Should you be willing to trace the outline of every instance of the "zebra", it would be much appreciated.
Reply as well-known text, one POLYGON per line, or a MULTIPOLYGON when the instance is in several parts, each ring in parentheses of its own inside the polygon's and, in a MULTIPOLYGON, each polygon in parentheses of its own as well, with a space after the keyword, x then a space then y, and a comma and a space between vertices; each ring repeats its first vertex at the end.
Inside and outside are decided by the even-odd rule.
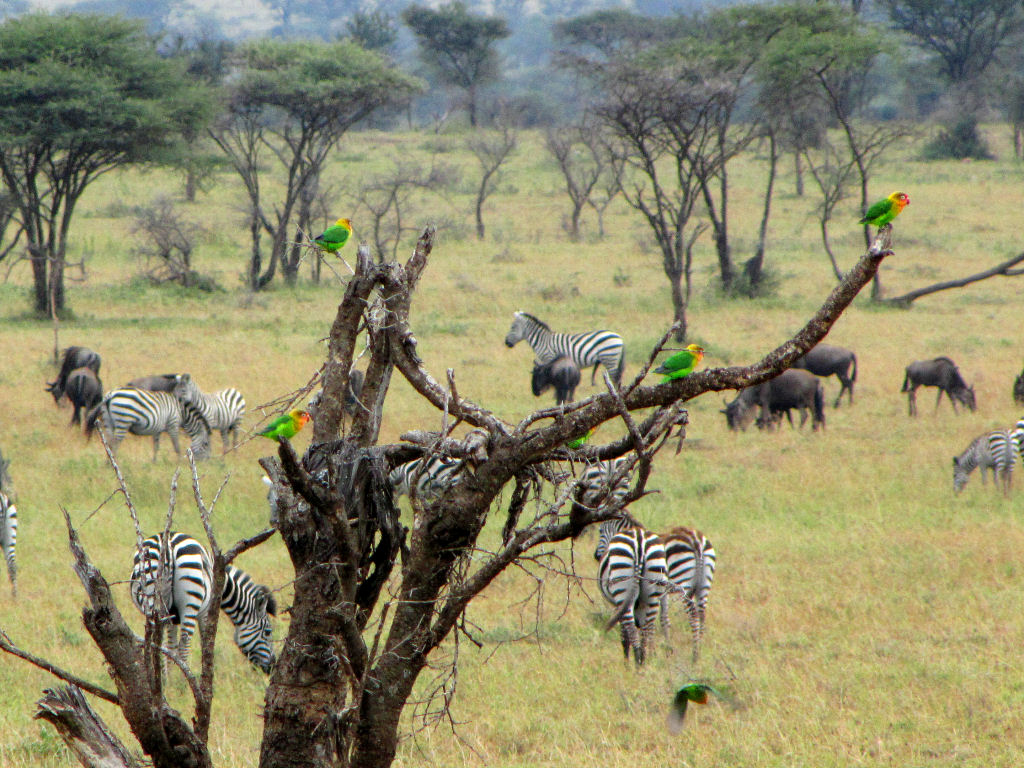
POLYGON ((413 490, 417 498, 427 501, 435 499, 445 490, 460 481, 458 476, 464 466, 463 461, 443 456, 424 456, 396 467, 388 475, 396 497, 406 494, 413 495, 413 490))
POLYGON ((153 392, 132 388, 120 388, 107 393, 100 404, 94 407, 87 416, 85 424, 85 434, 88 439, 101 417, 110 440, 111 453, 116 454, 118 446, 128 432, 140 435, 152 435, 154 443, 153 461, 156 461, 160 433, 167 432, 177 455, 181 453, 178 438, 179 426, 191 437, 191 448, 196 459, 206 459, 210 453, 210 425, 198 410, 165 392, 153 392))
MULTIPOLYGON (((684 599, 689 618, 693 641, 693 663, 698 661, 701 641, 704 631, 707 599, 712 582, 716 565, 716 553, 709 540, 698 530, 686 527, 676 527, 658 535, 665 545, 668 580, 672 586, 671 590, 680 594, 684 599)), ((668 599, 670 592, 665 592, 661 607, 662 628, 668 635, 668 599)))
MULTIPOLYGON (((147 617, 158 609, 154 606, 155 584, 160 584, 160 611, 172 620, 167 645, 187 668, 190 643, 199 619, 209 610, 212 599, 213 568, 205 548, 193 538, 179 532, 170 532, 162 548, 160 533, 147 538, 142 545, 142 556, 136 551, 131 578, 131 596, 136 607, 147 617), (173 636, 178 629, 180 624, 180 638, 176 641, 173 636)), ((234 642, 251 663, 265 673, 269 673, 276 660, 271 646, 272 630, 268 615, 276 615, 276 602, 269 588, 255 583, 247 573, 230 564, 225 569, 225 581, 220 606, 235 627, 234 642)))
POLYGON ((237 447, 239 428, 245 413, 245 400, 236 388, 227 388, 214 393, 203 394, 188 373, 176 375, 173 393, 178 399, 195 407, 209 423, 211 429, 219 430, 222 436, 223 454, 227 454, 229 434, 232 439, 232 447, 237 447))
POLYGON ((17 570, 15 556, 18 523, 16 506, 4 492, 0 490, 0 548, 3 552, 12 589, 12 595, 17 598, 17 570))
POLYGON ((647 653, 647 644, 653 633, 653 625, 667 585, 665 548, 658 536, 640 527, 632 527, 610 536, 600 561, 598 578, 602 595, 618 609, 608 624, 607 629, 619 622, 624 656, 628 660, 631 647, 637 666, 644 664, 647 653))
POLYGON ((208 553, 199 542, 183 533, 171 532, 164 538, 163 534, 153 535, 143 541, 140 549, 135 552, 130 582, 131 597, 138 610, 148 617, 153 615, 158 619, 170 618, 171 624, 168 630, 168 646, 182 664, 187 668, 191 640, 199 618, 207 612, 212 601, 212 566, 208 553))
POLYGON ((624 473, 612 482, 624 459, 614 459, 607 461, 601 461, 588 465, 580 474, 577 480, 577 486, 570 515, 570 520, 580 520, 603 505, 613 505, 621 507, 622 501, 628 492, 630 481, 628 474, 624 473))
POLYGON ((615 385, 619 387, 624 365, 624 343, 621 336, 606 330, 574 334, 553 333, 548 325, 526 312, 517 311, 510 329, 505 339, 506 346, 512 347, 521 340, 527 340, 536 355, 536 364, 544 365, 562 356, 569 356, 581 370, 593 365, 592 386, 595 380, 598 365, 603 363, 615 385))
POLYGON ((228 565, 225 572, 225 584, 220 606, 235 626, 234 641, 249 661, 264 673, 269 674, 276 660, 271 646, 272 630, 268 615, 276 615, 276 600, 268 587, 254 583, 249 575, 232 565, 228 565))
POLYGON ((1012 433, 1008 430, 996 430, 981 435, 975 439, 963 453, 953 458, 953 471, 954 491, 959 493, 967 482, 969 474, 977 467, 981 468, 982 483, 985 483, 985 469, 991 469, 997 488, 1001 486, 1004 494, 1009 494, 1016 456, 1020 451, 1019 432, 1012 433))

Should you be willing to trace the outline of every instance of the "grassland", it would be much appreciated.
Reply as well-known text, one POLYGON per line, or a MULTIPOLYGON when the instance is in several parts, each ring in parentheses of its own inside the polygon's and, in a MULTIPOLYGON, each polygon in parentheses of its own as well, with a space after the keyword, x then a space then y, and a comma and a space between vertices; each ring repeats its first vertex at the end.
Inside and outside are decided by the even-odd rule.
MULTIPOLYGON (((828 411, 827 431, 731 434, 712 394, 689 403, 691 425, 682 452, 659 455, 651 484, 661 492, 636 503, 634 512, 654 529, 685 523, 704 529, 720 553, 702 661, 693 669, 682 615, 676 612, 671 654, 661 641, 644 670, 626 667, 593 579, 593 536, 557 549, 567 561, 574 557, 580 585, 546 572, 539 609, 534 576, 511 571, 471 606, 468 617, 483 648, 461 641, 454 729, 410 719, 398 766, 722 766, 812 768, 859 765, 1004 767, 1024 765, 1024 666, 1020 649, 1024 628, 1022 492, 1006 500, 974 477, 959 498, 952 493, 950 461, 978 433, 1019 419, 1009 391, 1024 359, 1024 281, 997 279, 921 300, 909 311, 880 309, 859 298, 827 340, 857 350, 859 365, 855 405, 828 411), (953 356, 977 391, 979 411, 954 417, 947 401, 934 414, 928 389, 919 399, 921 416, 910 420, 899 388, 907 362, 941 354, 953 356), (663 727, 672 689, 694 675, 732 686, 741 706, 700 708, 679 737, 663 727)), ((627 377, 633 373, 671 317, 667 285, 643 222, 621 203, 608 212, 608 236, 569 243, 560 224, 568 203, 538 135, 525 135, 500 191, 487 204, 488 239, 470 238, 471 181, 421 219, 448 218, 415 301, 413 323, 427 365, 437 376, 454 367, 462 394, 515 422, 540 404, 529 393, 530 350, 501 344, 515 309, 529 310, 559 329, 612 328, 627 340, 627 377)), ((74 318, 60 325, 60 345, 83 344, 101 352, 107 389, 138 375, 188 370, 205 390, 237 385, 249 402, 248 429, 262 418, 259 407, 303 386, 322 363, 326 331, 343 289, 336 280, 247 294, 241 279, 246 249, 239 185, 228 175, 186 213, 209 231, 194 258, 197 269, 216 276, 227 290, 211 295, 146 284, 139 276, 126 208, 180 188, 166 173, 133 171, 110 176, 90 190, 73 224, 73 258, 86 257, 86 279, 68 285, 74 318)), ((27 316, 29 274, 21 263, 0 286, 0 448, 9 459, 18 495, 20 592, 17 602, 0 581, 0 624, 17 644, 103 684, 104 666, 80 622, 83 594, 71 570, 60 509, 68 509, 93 559, 111 581, 127 577, 132 549, 131 524, 98 442, 86 443, 42 389, 54 373, 52 326, 27 316)), ((1017 162, 921 163, 910 145, 895 151, 872 184, 879 197, 898 187, 911 193, 912 205, 897 222, 896 253, 882 268, 884 286, 893 293, 983 269, 1020 251, 1024 170, 1017 162)), ((789 176, 780 181, 767 260, 780 285, 776 296, 755 301, 725 300, 717 292, 709 242, 699 248, 690 323, 712 366, 751 362, 799 327, 832 287, 831 270, 817 240, 813 196, 797 199, 789 176)), ((31 719, 34 703, 54 679, 8 656, 0 659, 0 767, 39 768, 73 763, 52 731, 31 719)), ((265 679, 246 664, 222 627, 212 747, 218 766, 255 765, 265 679)), ((214 517, 222 541, 261 529, 268 513, 256 459, 271 452, 268 442, 255 440, 200 467, 206 498, 229 476, 214 517)), ((330 175, 336 189, 351 190, 394 157, 442 156, 472 173, 472 159, 453 138, 366 133, 350 136, 330 175)), ((122 467, 148 530, 162 525, 175 463, 167 444, 154 465, 149 438, 128 438, 121 448, 122 467)), ((763 168, 746 157, 733 174, 736 258, 746 258, 754 241, 763 168)), ((395 440, 405 428, 436 428, 440 419, 396 379, 385 408, 384 440, 395 440)), ((274 538, 239 563, 290 601, 289 564, 281 542, 274 538)), ((834 226, 836 251, 849 266, 863 249, 851 204, 834 226)), ((183 481, 176 508, 178 529, 198 530, 197 512, 183 481)), ((123 582, 117 588, 129 620, 140 626, 123 582)), ((122 735, 126 729, 111 707, 97 706, 122 735)), ((1004 133, 989 136, 1002 157, 1010 157, 1004 133)), ((495 516, 482 544, 494 543, 503 520, 495 516)), ((187 708, 186 691, 177 684, 173 701, 187 708)), ((286 633, 287 612, 277 623, 276 637, 286 633)))

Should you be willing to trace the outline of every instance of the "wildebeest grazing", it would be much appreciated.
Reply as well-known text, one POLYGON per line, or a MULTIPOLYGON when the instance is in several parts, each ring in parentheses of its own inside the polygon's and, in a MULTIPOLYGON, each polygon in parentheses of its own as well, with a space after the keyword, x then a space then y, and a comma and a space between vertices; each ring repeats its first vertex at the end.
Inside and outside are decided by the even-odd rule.
POLYGON ((87 348, 79 346, 72 346, 65 349, 62 354, 61 366, 56 380, 47 384, 46 391, 52 394, 57 404, 66 391, 67 380, 72 371, 81 367, 91 368, 98 376, 101 365, 101 359, 99 354, 87 348))
POLYGON ((908 393, 908 407, 910 416, 917 416, 916 399, 916 389, 920 386, 933 386, 939 389, 936 405, 937 410, 943 394, 948 396, 956 414, 958 401, 973 411, 977 408, 973 387, 968 387, 955 363, 949 357, 941 356, 931 360, 914 362, 905 368, 905 378, 901 392, 908 393))
POLYGON ((725 414, 730 430, 745 430, 754 418, 755 409, 759 408, 758 421, 760 426, 771 427, 775 422, 784 413, 793 427, 791 411, 795 407, 801 411, 801 428, 807 420, 807 412, 811 412, 813 429, 825 427, 824 394, 821 382, 812 374, 803 370, 787 370, 771 380, 742 390, 721 412, 725 414))
POLYGON ((560 405, 573 400, 575 388, 579 385, 581 378, 581 373, 579 368, 569 356, 561 356, 545 365, 535 360, 531 377, 532 391, 535 396, 540 396, 551 387, 555 388, 556 404, 560 405))
POLYGON ((838 408, 843 393, 847 392, 850 406, 852 404, 854 383, 857 377, 857 363, 856 356, 853 351, 837 346, 819 344, 793 363, 792 368, 806 370, 819 377, 827 377, 835 375, 841 383, 841 388, 833 406, 838 408))
POLYGON ((98 376, 90 367, 80 367, 71 372, 66 381, 65 393, 74 408, 69 426, 81 424, 81 413, 83 408, 87 411, 100 402, 103 397, 103 391, 102 384, 98 376))
POLYGON ((1013 398, 1015 403, 1022 405, 1024 405, 1024 370, 1022 373, 1017 376, 1014 382, 1013 391, 1013 398))
POLYGON ((140 377, 132 380, 123 386, 152 391, 173 392, 177 382, 178 374, 163 374, 140 377))

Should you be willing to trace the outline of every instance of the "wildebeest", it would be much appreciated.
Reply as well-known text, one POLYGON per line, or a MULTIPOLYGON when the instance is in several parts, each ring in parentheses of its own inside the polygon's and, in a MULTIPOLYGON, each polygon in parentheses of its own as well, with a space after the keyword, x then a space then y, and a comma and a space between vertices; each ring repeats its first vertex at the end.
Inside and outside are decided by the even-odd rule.
POLYGON ((163 374, 140 377, 132 380, 123 386, 157 392, 155 391, 173 392, 177 382, 178 374, 163 374))
POLYGON ((74 409, 69 426, 81 424, 81 412, 83 408, 87 411, 100 402, 103 397, 102 383, 97 375, 90 367, 80 367, 71 372, 66 381, 65 392, 74 409))
POLYGON ((853 351, 837 346, 819 344, 793 363, 792 368, 806 370, 819 377, 827 377, 835 375, 841 383, 841 388, 833 406, 839 406, 843 392, 848 392, 849 405, 852 405, 854 384, 857 376, 857 363, 856 356, 853 351))
POLYGON ((806 422, 808 410, 812 415, 813 430, 825 427, 824 394, 821 382, 812 374, 803 370, 787 370, 767 382, 743 389, 721 412, 725 414, 730 430, 745 430, 754 418, 756 408, 761 409, 758 417, 759 425, 769 427, 775 423, 775 417, 785 414, 793 427, 791 411, 795 407, 801 411, 800 427, 806 422))
POLYGON ((573 400, 575 388, 579 385, 581 377, 580 369, 574 361, 569 356, 561 356, 546 364, 541 363, 535 360, 531 377, 532 391, 535 396, 540 396, 546 391, 553 386, 555 390, 556 404, 560 405, 573 400))
POLYGON ((101 365, 101 359, 99 354, 87 348, 79 346, 72 346, 65 349, 62 354, 61 366, 56 380, 47 384, 46 391, 52 394, 57 404, 65 393, 67 380, 72 371, 81 367, 91 368, 98 376, 101 365))
POLYGON ((905 379, 901 391, 908 394, 909 416, 916 416, 916 389, 920 386, 933 386, 939 388, 936 404, 936 411, 944 392, 948 397, 956 414, 958 401, 973 411, 977 408, 973 387, 968 387, 961 375, 956 364, 949 357, 941 356, 931 360, 914 362, 905 368, 905 379))
POLYGON ((1024 370, 1022 373, 1017 376, 1014 382, 1013 391, 1013 398, 1015 403, 1022 405, 1024 405, 1024 370))

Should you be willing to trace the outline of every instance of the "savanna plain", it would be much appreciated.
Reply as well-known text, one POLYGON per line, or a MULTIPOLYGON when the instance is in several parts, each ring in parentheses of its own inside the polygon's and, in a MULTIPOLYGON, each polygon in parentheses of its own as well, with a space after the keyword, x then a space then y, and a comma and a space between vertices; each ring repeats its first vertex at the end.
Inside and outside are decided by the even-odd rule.
MULTIPOLYGON (((508 570, 467 612, 466 635, 436 656, 438 667, 458 652, 458 687, 447 719, 433 725, 421 718, 437 680, 422 676, 418 704, 409 706, 397 766, 721 766, 815 768, 834 766, 1019 766, 1024 764, 1024 567, 1024 487, 1005 498, 974 474, 963 493, 954 496, 950 458, 985 430, 1012 425, 1023 415, 1011 399, 1012 382, 1024 363, 1024 278, 996 278, 918 300, 908 311, 879 307, 860 296, 825 340, 857 352, 855 404, 831 408, 839 383, 826 380, 827 430, 727 431, 720 395, 709 393, 688 402, 690 426, 679 454, 673 444, 657 456, 647 495, 631 509, 653 531, 684 524, 704 530, 719 554, 702 655, 693 665, 684 613, 676 604, 670 642, 659 638, 643 669, 626 664, 595 581, 594 531, 555 548, 573 577, 535 567, 508 570), (919 417, 910 419, 900 388, 907 363, 940 355, 952 356, 977 394, 978 411, 954 415, 947 400, 934 410, 934 390, 919 392, 919 417), (664 720, 675 688, 695 677, 730 687, 736 704, 693 707, 681 734, 670 735, 664 720)), ((570 209, 561 178, 538 133, 524 133, 497 192, 486 204, 487 237, 477 241, 471 224, 475 162, 458 136, 364 132, 348 135, 327 176, 338 192, 335 216, 353 215, 356 240, 367 233, 350 207, 361 180, 401 157, 441 157, 465 171, 458 189, 419 207, 417 222, 445 221, 413 304, 412 322, 426 365, 438 380, 454 368, 460 393, 514 423, 549 401, 529 392, 530 349, 502 344, 515 310, 527 310, 563 332, 610 328, 626 338, 626 381, 634 376, 671 319, 668 285, 646 224, 620 200, 609 209, 603 239, 587 217, 581 242, 570 242, 561 224, 570 209)), ((88 192, 73 221, 71 262, 85 258, 85 271, 67 284, 72 316, 59 324, 59 346, 84 345, 100 352, 105 390, 148 373, 190 372, 205 392, 236 386, 248 402, 245 426, 249 436, 318 371, 347 270, 337 258, 315 286, 305 265, 298 285, 248 293, 241 278, 249 248, 241 188, 227 171, 183 213, 204 228, 193 263, 225 288, 215 294, 149 284, 142 276, 129 209, 160 194, 179 196, 181 181, 169 172, 132 170, 106 176, 88 192)), ((80 621, 85 596, 71 568, 61 508, 68 511, 91 557, 116 588, 125 617, 141 632, 143 621, 127 597, 134 529, 100 444, 67 426, 71 411, 57 408, 43 386, 55 377, 53 324, 28 315, 29 267, 0 265, 0 450, 10 463, 19 513, 19 597, 0 581, 0 624, 16 644, 90 680, 108 684, 102 660, 80 621)), ((1023 250, 1024 166, 1011 160, 1006 128, 992 126, 987 135, 1000 159, 988 163, 921 162, 913 141, 894 149, 872 179, 873 198, 904 189, 913 202, 895 223, 895 252, 881 267, 882 284, 889 295, 979 271, 1023 250)), ((705 367, 752 363, 803 325, 836 282, 819 240, 813 190, 799 198, 785 169, 777 185, 766 262, 777 289, 757 300, 724 298, 716 286, 715 259, 707 236, 696 249, 689 339, 706 347, 705 367)), ((221 624, 211 750, 219 766, 253 766, 258 756, 265 677, 248 665, 221 624)), ((68 766, 75 762, 51 728, 31 717, 52 676, 5 655, 0 660, 0 767, 68 766)), ((221 543, 252 534, 268 525, 268 507, 257 461, 274 447, 256 436, 222 457, 214 434, 214 457, 198 468, 208 503, 227 477, 213 516, 221 543)), ((147 533, 163 527, 174 470, 180 466, 175 528, 201 535, 188 470, 164 439, 155 464, 150 439, 128 436, 118 458, 147 533)), ((737 262, 752 255, 766 166, 752 150, 733 169, 731 215, 737 262)), ((243 555, 239 565, 278 593, 275 641, 286 636, 291 588, 289 559, 278 537, 243 555)), ((438 429, 441 421, 396 374, 384 410, 383 440, 396 441, 405 429, 438 429)), ((865 249, 852 198, 831 226, 842 268, 849 268, 865 249)), ((173 704, 188 710, 189 696, 179 675, 170 686, 173 704)), ((116 710, 93 702, 114 729, 132 741, 116 710)), ((497 544, 504 517, 496 510, 481 545, 497 544)), ((596 392, 585 373, 577 397, 596 392)), ((294 439, 304 450, 312 429, 294 439)), ((610 424, 594 440, 616 436, 610 424)), ((407 258, 414 235, 399 250, 407 258)))

